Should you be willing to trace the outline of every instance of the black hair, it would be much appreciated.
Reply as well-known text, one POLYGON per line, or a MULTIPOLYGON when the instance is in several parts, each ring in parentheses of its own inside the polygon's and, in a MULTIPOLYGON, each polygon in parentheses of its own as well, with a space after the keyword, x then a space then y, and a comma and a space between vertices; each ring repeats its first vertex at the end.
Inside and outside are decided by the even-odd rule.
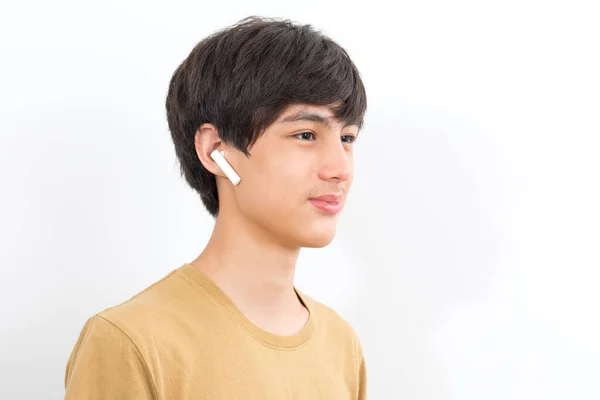
POLYGON ((287 107, 296 104, 304 104, 330 107, 336 118, 348 124, 362 126, 367 105, 366 94, 359 72, 345 50, 331 39, 309 25, 301 25, 285 20, 252 16, 207 37, 198 43, 176 70, 171 79, 166 100, 167 119, 181 173, 192 188, 198 192, 208 212, 214 217, 218 215, 219 205, 215 176, 204 167, 196 154, 194 140, 197 129, 204 123, 212 123, 217 129, 222 141, 235 147, 249 157, 249 150, 265 129, 276 120, 287 107))

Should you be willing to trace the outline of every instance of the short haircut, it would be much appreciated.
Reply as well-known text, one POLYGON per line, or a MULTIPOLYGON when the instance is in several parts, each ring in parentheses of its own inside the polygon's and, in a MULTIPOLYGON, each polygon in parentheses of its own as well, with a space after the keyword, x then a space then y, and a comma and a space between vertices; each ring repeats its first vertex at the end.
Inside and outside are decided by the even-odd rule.
POLYGON ((252 16, 244 19, 231 26, 216 32, 199 42, 184 61, 178 66, 171 79, 166 100, 167 119, 181 173, 192 188, 198 192, 208 212, 214 217, 218 215, 219 203, 215 176, 202 165, 196 153, 194 139, 198 128, 204 123, 212 123, 216 128, 222 141, 242 151, 247 157, 251 147, 269 125, 276 121, 289 106, 299 104, 330 107, 336 118, 348 124, 362 126, 367 105, 366 92, 358 71, 345 49, 310 25, 300 25, 285 20, 252 16))

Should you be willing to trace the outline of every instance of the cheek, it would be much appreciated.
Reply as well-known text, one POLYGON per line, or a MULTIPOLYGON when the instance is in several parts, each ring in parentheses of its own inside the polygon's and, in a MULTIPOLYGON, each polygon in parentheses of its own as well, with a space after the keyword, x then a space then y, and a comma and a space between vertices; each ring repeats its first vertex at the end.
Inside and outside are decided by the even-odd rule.
POLYGON ((281 218, 291 214, 297 207, 306 201, 309 186, 309 172, 295 160, 291 159, 286 160, 273 159, 255 164, 247 169, 243 177, 244 185, 240 187, 240 206, 247 206, 252 208, 254 213, 261 210, 272 215, 276 215, 281 218))

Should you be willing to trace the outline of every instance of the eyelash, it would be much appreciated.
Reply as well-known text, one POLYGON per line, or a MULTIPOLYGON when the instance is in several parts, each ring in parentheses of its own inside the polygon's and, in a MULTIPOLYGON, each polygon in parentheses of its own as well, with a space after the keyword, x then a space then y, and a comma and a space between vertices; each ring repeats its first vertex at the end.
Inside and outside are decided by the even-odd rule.
MULTIPOLYGON (((353 135, 345 135, 341 137, 343 138, 345 137, 350 139, 351 140, 344 143, 347 143, 351 144, 354 143, 357 139, 357 137, 353 135)), ((297 137, 301 135, 308 134, 312 134, 310 135, 314 136, 316 135, 312 132, 306 131, 307 132, 302 132, 295 135, 293 136, 297 137)))

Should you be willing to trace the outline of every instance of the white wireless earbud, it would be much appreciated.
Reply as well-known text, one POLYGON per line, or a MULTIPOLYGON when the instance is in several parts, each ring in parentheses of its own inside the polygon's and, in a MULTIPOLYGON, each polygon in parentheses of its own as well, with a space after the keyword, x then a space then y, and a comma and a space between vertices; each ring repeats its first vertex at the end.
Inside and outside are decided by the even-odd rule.
POLYGON ((226 175, 231 182, 235 185, 239 183, 241 179, 233 169, 224 157, 224 153, 216 149, 210 154, 212 158, 226 175))

